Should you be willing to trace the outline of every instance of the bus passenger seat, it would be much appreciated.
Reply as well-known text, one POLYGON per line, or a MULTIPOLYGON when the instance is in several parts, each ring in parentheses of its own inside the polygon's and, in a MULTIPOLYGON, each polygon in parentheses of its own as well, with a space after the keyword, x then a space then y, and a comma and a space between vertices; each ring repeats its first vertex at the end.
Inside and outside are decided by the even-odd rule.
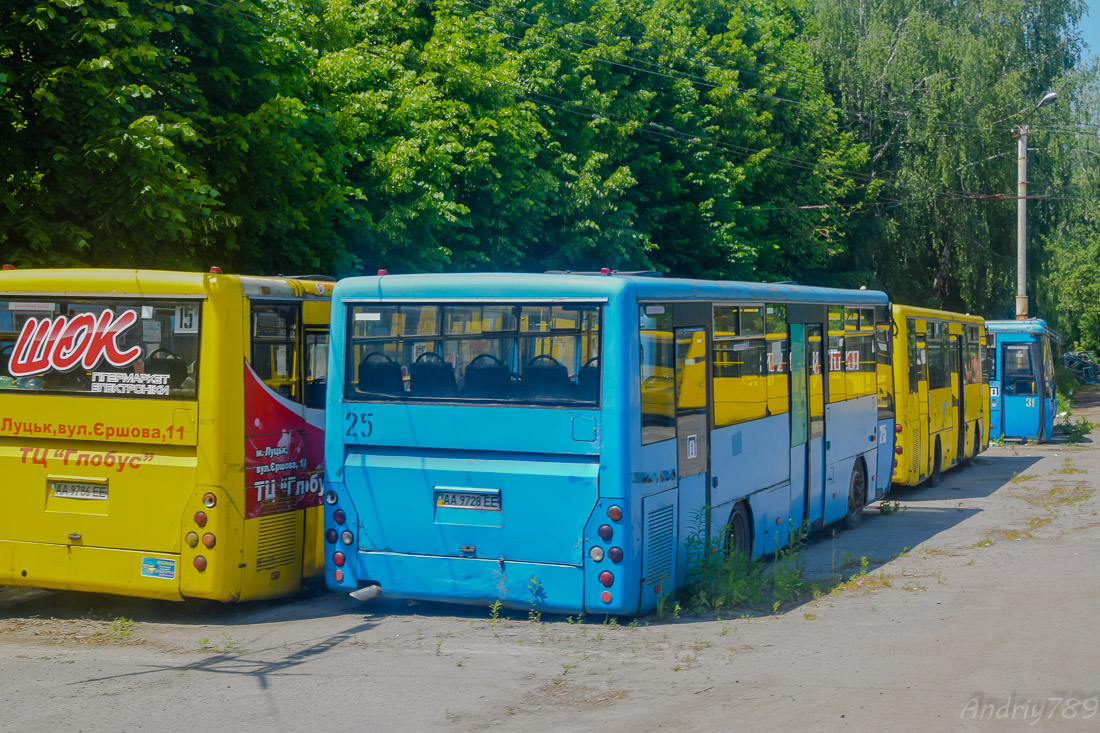
POLYGON ((372 392, 393 395, 403 394, 404 390, 403 378, 400 365, 392 360, 382 361, 370 361, 372 354, 364 358, 358 366, 359 390, 365 392, 372 392))
POLYGON ((495 363, 474 361, 466 366, 464 385, 462 392, 463 397, 506 399, 511 396, 511 375, 506 365, 495 363))
POLYGON ((524 371, 522 384, 524 393, 528 398, 543 399, 575 399, 575 386, 569 376, 567 368, 563 365, 555 363, 538 363, 528 365, 524 371))
POLYGON ((410 381, 409 382, 410 392, 416 396, 445 397, 455 396, 457 390, 454 369, 453 365, 444 361, 419 361, 410 365, 409 370, 410 381))
POLYGON ((577 399, 582 401, 591 402, 597 402, 599 395, 599 385, 600 371, 598 366, 582 366, 578 373, 578 378, 577 399))
POLYGON ((145 371, 150 374, 164 374, 168 375, 169 388, 176 389, 180 388, 184 380, 188 375, 187 365, 182 359, 176 358, 158 358, 154 357, 146 360, 144 366, 145 371))

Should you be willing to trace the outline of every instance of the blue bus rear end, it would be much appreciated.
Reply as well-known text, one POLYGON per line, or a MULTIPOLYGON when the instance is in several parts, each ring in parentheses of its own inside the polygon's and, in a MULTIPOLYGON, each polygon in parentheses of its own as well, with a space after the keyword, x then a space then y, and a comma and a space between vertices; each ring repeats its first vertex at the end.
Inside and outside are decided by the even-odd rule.
POLYGON ((894 436, 889 304, 883 293, 618 276, 481 274, 357 277, 339 283, 334 292, 326 442, 326 579, 331 589, 351 592, 376 584, 387 597, 508 606, 545 612, 631 614, 647 610, 686 582, 692 553, 689 537, 721 540, 737 511, 743 512, 746 554, 760 556, 786 545, 794 529, 838 522, 888 490, 894 436))
POLYGON ((1006 321, 988 321, 986 325, 993 365, 990 383, 990 439, 1046 442, 1052 438, 1057 405, 1056 386, 1054 368, 1054 352, 1060 337, 1041 319, 1006 321))

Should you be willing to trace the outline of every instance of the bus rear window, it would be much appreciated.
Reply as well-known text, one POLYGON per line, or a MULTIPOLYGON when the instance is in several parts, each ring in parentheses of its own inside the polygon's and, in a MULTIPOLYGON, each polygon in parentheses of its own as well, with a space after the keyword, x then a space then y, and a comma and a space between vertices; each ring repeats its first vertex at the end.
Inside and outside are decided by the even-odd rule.
POLYGON ((48 299, 30 298, 0 300, 0 389, 29 392, 81 394, 132 398, 195 399, 197 391, 201 302, 99 299, 48 299))
POLYGON ((480 302, 457 304, 349 304, 346 398, 379 401, 487 401, 520 404, 552 404, 595 406, 599 402, 601 306, 590 304, 505 304, 480 302))

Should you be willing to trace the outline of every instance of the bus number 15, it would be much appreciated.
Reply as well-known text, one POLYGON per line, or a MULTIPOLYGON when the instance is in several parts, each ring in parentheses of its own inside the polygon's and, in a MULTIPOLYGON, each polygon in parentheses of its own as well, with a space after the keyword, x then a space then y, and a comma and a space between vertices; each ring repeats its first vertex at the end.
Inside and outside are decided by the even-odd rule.
POLYGON ((347 424, 346 436, 350 437, 369 438, 374 430, 371 419, 372 413, 358 413, 350 412, 346 414, 347 424))

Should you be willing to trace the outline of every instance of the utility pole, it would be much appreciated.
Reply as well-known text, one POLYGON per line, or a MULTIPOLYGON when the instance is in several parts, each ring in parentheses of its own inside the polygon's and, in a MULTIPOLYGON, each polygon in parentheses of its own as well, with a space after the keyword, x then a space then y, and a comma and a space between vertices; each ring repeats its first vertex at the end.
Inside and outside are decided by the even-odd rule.
POLYGON ((1018 135, 1018 162, 1017 221, 1017 276, 1016 319, 1028 319, 1029 308, 1027 292, 1027 259, 1026 255, 1027 225, 1027 149, 1028 125, 1021 124, 1017 129, 1018 135))
POLYGON ((1027 291, 1027 165, 1028 151, 1027 147, 1028 127, 1025 122, 1036 110, 1051 103, 1057 99, 1057 93, 1050 92, 1025 114, 1015 129, 1018 140, 1018 181, 1017 204, 1017 276, 1016 319, 1028 319, 1029 309, 1027 291))

